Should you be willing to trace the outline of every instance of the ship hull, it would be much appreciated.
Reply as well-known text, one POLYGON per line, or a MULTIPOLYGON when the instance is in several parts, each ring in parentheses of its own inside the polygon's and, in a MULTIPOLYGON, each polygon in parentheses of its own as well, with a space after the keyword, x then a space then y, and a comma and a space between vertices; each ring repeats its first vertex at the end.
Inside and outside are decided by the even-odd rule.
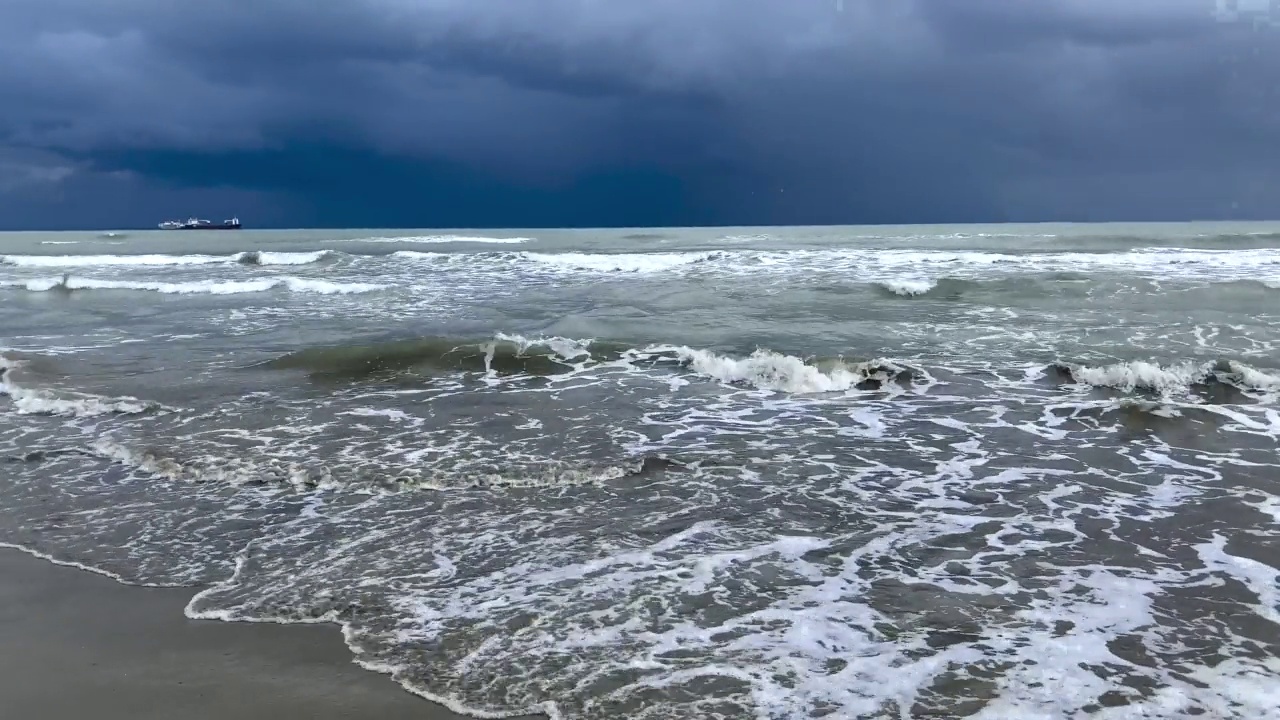
POLYGON ((173 230, 237 230, 241 228, 241 223, 236 216, 217 224, 205 219, 192 216, 185 221, 171 220, 160 223, 159 228, 166 231, 173 230))

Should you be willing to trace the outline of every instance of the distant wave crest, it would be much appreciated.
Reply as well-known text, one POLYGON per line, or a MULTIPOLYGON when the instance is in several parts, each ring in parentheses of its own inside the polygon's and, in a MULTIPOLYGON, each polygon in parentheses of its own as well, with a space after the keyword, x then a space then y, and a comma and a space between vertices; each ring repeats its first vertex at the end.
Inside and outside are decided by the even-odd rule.
POLYGON ((0 264, 22 267, 47 267, 52 268, 75 267, 142 267, 231 264, 260 265, 300 265, 318 262, 330 256, 330 251, 293 252, 247 251, 228 255, 174 255, 158 254, 136 255, 8 255, 0 256, 0 264))
POLYGON ((430 235, 428 236, 397 236, 361 238, 353 240, 331 241, 335 242, 353 242, 391 244, 451 244, 456 243, 479 244, 520 244, 532 242, 535 238, 523 237, 493 237, 450 235, 430 235))
POLYGON ((7 283, 9 287, 19 287, 34 292, 67 292, 87 290, 124 290, 156 292, 166 294, 198 294, 229 295, 264 292, 280 289, 301 293, 330 294, 352 294, 373 292, 385 289, 386 285, 374 283, 341 283, 301 277, 276 277, 247 280, 205 280, 181 282, 160 282, 113 280, 78 278, 67 275, 60 278, 46 278, 7 283))

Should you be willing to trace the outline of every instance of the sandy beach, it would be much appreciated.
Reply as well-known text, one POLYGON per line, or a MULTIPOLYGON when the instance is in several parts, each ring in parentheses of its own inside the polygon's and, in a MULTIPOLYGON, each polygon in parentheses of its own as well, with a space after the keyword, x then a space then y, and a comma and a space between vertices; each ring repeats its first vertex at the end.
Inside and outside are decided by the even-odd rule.
POLYGON ((5 717, 15 720, 77 720, 89 716, 99 720, 304 718, 322 720, 366 718, 384 720, 451 720, 461 716, 407 693, 388 678, 354 665, 336 627, 229 623, 186 619, 182 610, 195 590, 138 588, 122 585, 102 576, 52 564, 10 549, 0 550, 0 678, 5 717))

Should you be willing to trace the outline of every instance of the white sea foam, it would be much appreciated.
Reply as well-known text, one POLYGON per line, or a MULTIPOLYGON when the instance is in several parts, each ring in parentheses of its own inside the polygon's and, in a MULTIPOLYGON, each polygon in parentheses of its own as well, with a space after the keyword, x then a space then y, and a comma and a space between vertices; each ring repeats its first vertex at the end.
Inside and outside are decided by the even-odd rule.
POLYGON ((611 254, 589 253, 521 253, 525 260, 553 267, 560 270, 578 270, 611 273, 645 273, 660 272, 703 262, 715 257, 718 253, 708 252, 691 253, 687 252, 671 252, 673 253, 611 254))
POLYGON ((749 357, 740 359, 725 356, 704 350, 682 348, 676 352, 697 373, 727 383, 743 383, 762 389, 796 393, 816 393, 846 391, 864 379, 863 375, 840 366, 834 367, 825 372, 796 357, 759 349, 749 357))
MULTIPOLYGON (((872 716, 924 704, 966 701, 965 687, 981 682, 986 719, 1072 717, 1134 678, 1154 693, 1129 693, 1128 715, 1103 710, 1098 717, 1174 717, 1200 707, 1216 718, 1267 718, 1267 684, 1276 664, 1230 662, 1169 672, 1157 633, 1186 628, 1152 609, 1166 589, 1201 581, 1164 561, 1143 568, 1140 555, 1115 565, 1079 563, 1090 526, 1166 517, 1197 496, 1182 475, 1196 468, 1173 457, 1154 457, 1149 475, 1165 481, 1143 489, 1142 466, 1126 462, 1118 477, 1065 456, 1081 438, 1049 437, 1033 451, 1052 467, 987 467, 1012 458, 982 428, 1012 426, 975 422, 972 408, 921 402, 886 422, 895 405, 733 395, 708 402, 662 397, 650 422, 664 425, 649 442, 724 451, 707 465, 748 465, 614 485, 605 493, 486 493, 374 494, 349 502, 338 478, 317 479, 303 458, 324 458, 306 443, 316 423, 289 416, 275 433, 253 432, 253 446, 267 451, 178 463, 162 454, 96 442, 93 452, 165 478, 200 481, 170 515, 145 523, 161 504, 148 481, 146 503, 122 504, 92 516, 100 525, 125 512, 141 526, 120 566, 158 573, 165 562, 220 564, 234 551, 234 572, 193 597, 188 616, 264 622, 336 622, 364 666, 395 675, 417 692, 478 716, 541 709, 555 717, 608 718, 606 707, 626 706, 633 717, 732 717, 872 716), (228 500, 220 480, 237 484, 277 477, 325 493, 291 495, 270 513, 244 508, 260 496, 244 491, 228 500), (250 544, 237 545, 200 525, 220 502, 250 544), (1150 667, 1120 657, 1123 642, 1140 642, 1159 659, 1150 667), (1110 497, 1087 481, 1091 469, 1125 486, 1110 497), (725 447, 713 427, 732 423, 745 444, 725 447), (939 413, 950 422, 911 431, 919 416, 939 413), (287 518, 284 527, 260 529, 262 515, 287 518), (975 489, 999 500, 956 500, 975 489), (847 419, 855 433, 838 432, 847 419)), ((463 440, 434 434, 436 403, 371 404, 387 397, 379 390, 317 409, 341 442, 340 466, 412 453, 418 465, 488 447, 495 458, 519 454, 519 445, 496 447, 497 432, 463 440)), ((836 381, 810 378, 791 356, 732 358, 702 351, 657 348, 651 354, 674 356, 748 385, 764 380, 799 392, 836 381)), ((1241 581, 1263 604, 1274 601, 1274 570, 1217 556, 1213 544, 1198 549, 1212 572, 1241 581)), ((580 358, 586 341, 498 335, 521 347, 564 345, 556 354, 580 358)), ((1220 622, 1200 624, 1216 633, 1237 609, 1226 605, 1220 622)), ((537 402, 524 405, 512 424, 542 410, 537 402)), ((544 415, 556 423, 572 418, 558 405, 544 415)), ((556 444, 571 453, 577 442, 557 437, 556 444)), ((1227 634, 1222 652, 1241 653, 1227 634)), ((93 558, 125 553, 109 545, 93 558)))
POLYGON ((23 364, 0 356, 0 395, 8 396, 14 409, 21 415, 45 415, 84 418, 113 414, 137 414, 161 408, 156 404, 146 402, 133 397, 111 398, 84 393, 67 391, 57 391, 24 387, 12 378, 23 364))
POLYGON ((1227 538, 1219 534, 1215 534, 1210 542, 1197 545, 1195 549, 1202 562, 1212 571, 1223 574, 1235 580, 1248 589, 1256 598, 1255 609, 1258 615, 1280 627, 1280 570, 1253 559, 1231 554, 1226 551, 1227 538))
POLYGON ((113 414, 141 414, 158 406, 133 398, 107 398, 83 394, 77 394, 60 396, 46 391, 24 389, 0 385, 0 389, 10 396, 16 409, 20 414, 61 416, 82 418, 113 414))
POLYGON ((238 263, 245 263, 251 261, 257 264, 266 266, 279 265, 303 265, 318 262, 330 256, 330 251, 298 252, 247 251, 233 255, 233 260, 238 263))
POLYGON ((122 290, 149 291, 167 294, 202 294, 225 295, 265 292, 277 289, 286 289, 292 292, 322 294, 353 294, 373 292, 384 289, 389 286, 375 283, 340 283, 323 280, 297 277, 275 277, 250 280, 206 280, 182 282, 161 282, 110 280, 68 277, 64 278, 47 278, 7 283, 11 287, 21 287, 34 292, 85 290, 122 290))
POLYGON ((80 267, 103 266, 150 266, 195 265, 234 262, 236 258, 202 255, 185 255, 181 256, 152 254, 154 255, 68 255, 54 256, 12 255, 0 256, 0 264, 5 264, 24 267, 80 267))
POLYGON ((392 253, 390 257, 401 259, 420 261, 425 261, 448 260, 458 258, 466 258, 469 256, 438 252, 434 252, 407 250, 400 250, 392 253))
POLYGON ((1101 387, 1110 387, 1127 391, 1138 389, 1147 389, 1165 392, 1173 390, 1184 390, 1204 377, 1207 368, 1199 364, 1185 363, 1177 365, 1163 366, 1147 362, 1135 361, 1097 367, 1083 366, 1072 369, 1072 376, 1080 382, 1101 387))
POLYGON ((516 267, 557 274, 592 273, 715 273, 731 275, 836 273, 869 282, 880 282, 893 292, 908 291, 925 277, 984 277, 996 273, 1116 273, 1139 277, 1223 280, 1244 279, 1271 281, 1280 265, 1280 250, 1245 250, 1229 252, 1177 250, 1112 253, 1042 253, 1020 254, 901 249, 856 249, 740 250, 727 248, 715 251, 679 251, 648 253, 536 252, 529 251, 482 253, 463 255, 410 251, 394 253, 397 258, 465 263, 468 272, 503 271, 516 267))
POLYGON ((937 281, 929 279, 893 279, 881 281, 877 284, 892 293, 906 297, 912 297, 926 294, 937 286, 937 281))
POLYGON ((325 294, 359 294, 379 291, 389 288, 386 284, 364 282, 358 283, 340 283, 317 279, 294 277, 280 278, 281 285, 293 292, 325 294))
POLYGON ((83 563, 62 559, 30 547, 14 543, 0 542, 0 548, 12 549, 58 566, 67 567, 106 577, 121 583, 143 587, 164 588, 183 587, 183 583, 146 583, 130 582, 126 577, 106 569, 83 563))
POLYGON ((761 349, 744 358, 737 358, 705 350, 679 346, 652 346, 643 352, 672 353, 697 374, 725 383, 746 385, 757 389, 797 394, 812 394, 849 391, 867 380, 887 381, 903 369, 885 361, 854 363, 833 361, 821 366, 811 364, 798 357, 761 349))
POLYGON ((24 267, 138 267, 233 264, 253 260, 260 265, 297 265, 318 262, 328 255, 330 251, 300 252, 281 252, 247 251, 229 255, 170 255, 160 254, 138 255, 69 255, 51 256, 29 255, 10 255, 0 256, 0 264, 24 267))
POLYGON ((1227 367, 1230 372, 1229 376, 1234 376, 1239 384, 1247 388, 1268 392, 1280 391, 1280 374, 1266 372, 1237 361, 1227 361, 1227 367))
MULTIPOLYGON (((353 242, 360 242, 395 244, 449 244, 453 243, 496 244, 520 244, 532 242, 535 238, 523 237, 496 237, 445 235, 433 235, 431 236, 406 236, 361 238, 353 242)), ((353 241, 332 241, 336 242, 351 242, 353 241)))
POLYGON ((1069 366, 1072 377, 1078 382, 1099 387, 1108 387, 1130 392, 1137 390, 1149 390, 1161 393, 1187 392, 1194 385, 1213 379, 1227 382, 1244 390, 1268 393, 1280 391, 1280 376, 1266 372, 1237 361, 1228 361, 1224 363, 1204 363, 1186 362, 1164 365, 1141 361, 1131 361, 1100 366, 1076 365, 1069 366))
POLYGON ((499 342, 509 342, 517 346, 519 352, 524 353, 535 347, 544 347, 562 359, 570 361, 590 356, 590 346, 593 341, 589 339, 583 340, 556 336, 548 337, 528 338, 524 336, 504 333, 497 333, 494 339, 499 342))
POLYGON ((718 256, 719 252, 621 253, 616 254, 571 252, 560 253, 510 252, 476 255, 415 251, 404 250, 393 253, 393 257, 417 261, 464 265, 471 271, 488 268, 508 270, 516 267, 557 274, 596 273, 617 274, 644 274, 662 272, 696 265, 718 256))
POLYGON ((1251 503, 1262 513, 1269 516, 1275 524, 1280 525, 1280 496, 1268 496, 1267 498, 1255 503, 1251 503))
MULTIPOLYGON (((681 328, 680 344, 605 352, 582 339, 533 336, 559 317, 508 320, 529 334, 497 334, 491 342, 574 364, 573 372, 486 385, 474 373, 434 372, 427 383, 360 383, 298 389, 287 377, 251 399, 231 390, 212 407, 179 416, 157 413, 75 423, 21 417, 29 436, 0 426, 0 449, 20 460, 28 449, 76 443, 90 454, 6 463, 0 524, 19 539, 27 527, 40 529, 39 546, 118 571, 130 582, 186 579, 205 588, 187 608, 191 617, 274 622, 337 622, 362 666, 394 675, 421 694, 478 717, 542 709, 554 718, 833 717, 965 713, 985 718, 1275 718, 1274 687, 1280 660, 1261 656, 1280 610, 1280 578, 1254 541, 1274 532, 1280 504, 1265 494, 1280 417, 1268 403, 1198 405, 1197 397, 1120 398, 1084 386, 1181 393, 1210 378, 1260 394, 1280 387, 1261 342, 1244 355, 1218 349, 1244 333, 1214 316, 1192 361, 1072 367, 1076 388, 1048 388, 1040 372, 1070 342, 1008 353, 955 353, 885 340, 914 365, 805 360, 804 352, 877 343, 898 331, 902 302, 857 308, 873 331, 865 342, 835 323, 804 339, 784 331, 716 339, 726 346, 767 336, 790 351, 735 354, 696 348, 697 327, 681 328), (927 378, 916 364, 938 368, 939 392, 841 397, 867 379, 927 378), (1116 433, 1116 407, 1157 415, 1149 433, 1116 433), (366 492, 356 481, 389 479, 433 492, 366 492), (619 459, 617 466, 555 465, 562 457, 619 459), (486 485, 486 491, 450 492, 449 476, 486 485), (680 462, 630 473, 641 455, 680 462), (1253 358, 1259 365, 1201 362, 1215 356, 1253 358), (552 490, 505 492, 524 483, 552 490)), ((852 273, 862 282, 964 277, 951 268, 1046 268, 1017 254, 995 261, 937 252, 917 268, 876 249, 862 253, 666 254, 656 263, 600 253, 549 261, 524 253, 396 254, 520 285, 517 270, 610 282, 613 274, 741 272, 743 295, 753 291, 750 274, 803 268, 852 273)), ((1168 351, 1156 329, 1131 344, 1168 351)), ((256 310, 222 312, 239 331, 256 310)), ((727 297, 721 315, 736 323, 747 315, 727 297)), ((1196 259, 1168 272, 1219 272, 1196 259)), ((183 327, 208 346, 219 336, 205 327, 183 327)), ((277 329, 292 316, 263 313, 263 326, 277 329)), ((168 327, 147 329, 151 341, 174 336, 168 327)), ((148 347, 168 365, 173 345, 148 347)), ((0 422, 15 421, 12 402, 3 401, 0 422)), ((1051 330, 1067 326, 1069 308, 1054 316, 1051 330)))

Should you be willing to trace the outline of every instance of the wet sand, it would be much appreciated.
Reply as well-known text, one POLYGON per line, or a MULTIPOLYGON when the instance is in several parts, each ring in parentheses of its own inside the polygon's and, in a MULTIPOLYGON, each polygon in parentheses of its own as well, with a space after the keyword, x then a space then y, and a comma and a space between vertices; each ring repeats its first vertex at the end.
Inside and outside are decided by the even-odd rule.
POLYGON ((45 562, 14 550, 0 549, 0 690, 5 718, 16 720, 122 720, 303 719, 452 720, 463 717, 408 693, 388 678, 355 666, 336 626, 290 626, 189 620, 182 613, 194 589, 161 590, 124 586, 105 577, 45 562))

